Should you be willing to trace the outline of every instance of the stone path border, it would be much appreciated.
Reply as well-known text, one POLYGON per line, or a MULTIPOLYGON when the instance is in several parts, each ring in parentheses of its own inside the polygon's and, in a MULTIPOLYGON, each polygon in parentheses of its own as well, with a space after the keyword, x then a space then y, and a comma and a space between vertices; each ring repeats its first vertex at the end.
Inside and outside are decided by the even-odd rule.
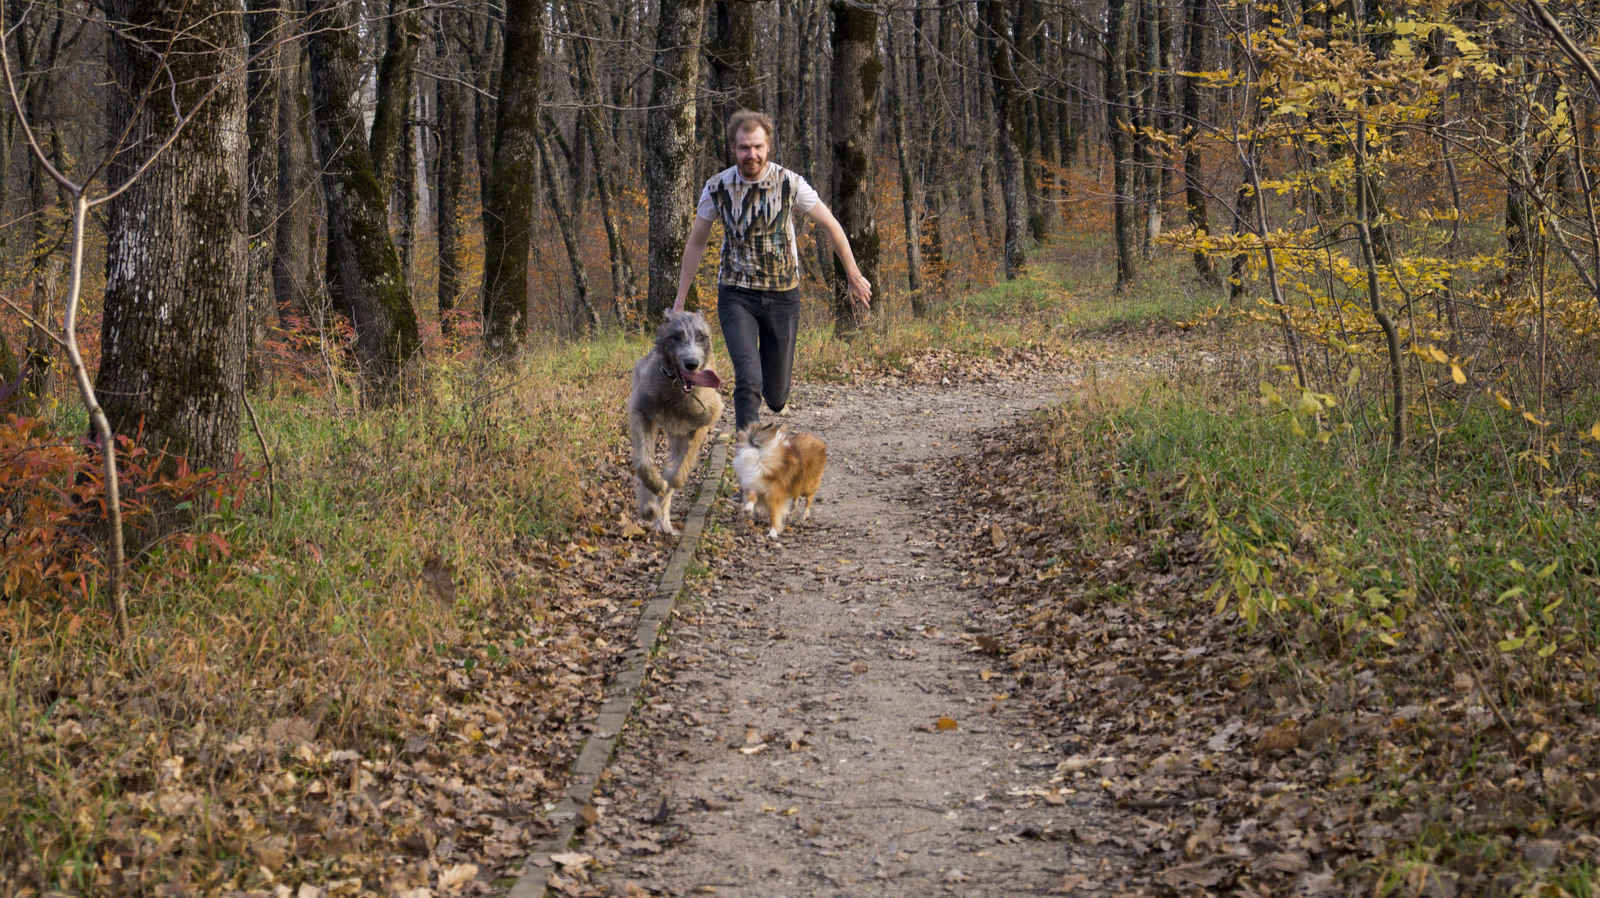
POLYGON ((582 809, 591 803, 601 775, 616 750, 621 733, 633 709, 656 646, 683 585, 688 564, 692 559, 726 467, 729 441, 722 433, 713 436, 710 457, 694 503, 683 524, 681 535, 661 577, 655 595, 643 609, 636 631, 634 646, 624 654, 624 667, 606 687, 606 700, 592 724, 592 735, 587 738, 570 769, 569 783, 562 798, 547 816, 559 826, 555 833, 536 846, 524 863, 522 874, 508 892, 508 898, 544 898, 555 865, 539 866, 535 862, 568 850, 575 837, 582 809))

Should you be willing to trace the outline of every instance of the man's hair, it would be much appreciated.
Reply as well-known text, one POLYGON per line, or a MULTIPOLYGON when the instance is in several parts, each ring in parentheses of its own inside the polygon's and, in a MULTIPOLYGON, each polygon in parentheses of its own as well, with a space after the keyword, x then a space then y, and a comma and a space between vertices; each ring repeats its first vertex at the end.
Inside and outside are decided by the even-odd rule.
POLYGON ((737 135, 742 131, 749 131, 759 127, 764 130, 769 144, 774 141, 774 127, 772 119, 764 113, 746 109, 740 109, 730 116, 727 127, 727 138, 730 149, 734 146, 737 140, 737 135))

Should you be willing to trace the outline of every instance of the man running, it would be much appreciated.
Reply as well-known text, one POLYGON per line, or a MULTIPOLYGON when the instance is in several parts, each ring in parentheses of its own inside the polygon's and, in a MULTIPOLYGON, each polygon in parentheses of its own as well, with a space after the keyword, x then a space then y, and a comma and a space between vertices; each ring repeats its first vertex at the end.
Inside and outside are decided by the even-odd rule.
POLYGON ((735 376, 734 397, 736 428, 742 431, 759 419, 762 398, 774 413, 782 412, 788 399, 799 320, 799 259, 793 215, 804 214, 821 227, 846 273, 848 299, 865 309, 870 305, 871 285, 859 270, 842 227, 805 178, 768 160, 773 134, 773 121, 763 113, 740 109, 731 116, 726 131, 736 164, 707 180, 699 199, 697 216, 685 246, 674 310, 681 312, 716 220, 724 225, 718 281, 718 318, 735 376))

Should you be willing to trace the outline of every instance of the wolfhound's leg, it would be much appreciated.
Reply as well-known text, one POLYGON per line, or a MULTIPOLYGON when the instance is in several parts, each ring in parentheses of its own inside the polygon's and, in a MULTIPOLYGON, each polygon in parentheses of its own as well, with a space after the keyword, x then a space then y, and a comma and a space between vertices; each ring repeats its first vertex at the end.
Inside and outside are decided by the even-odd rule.
POLYGON ((680 531, 671 523, 671 505, 674 494, 674 490, 670 487, 660 496, 660 515, 655 524, 655 529, 669 535, 677 535, 680 531))
POLYGON ((658 424, 636 410, 630 409, 630 430, 633 470, 640 483, 652 493, 659 494, 666 489, 666 484, 657 469, 654 460, 655 445, 661 429, 658 424))
POLYGON ((666 467, 666 478, 670 486, 675 489, 681 489, 686 482, 691 464, 698 456, 699 450, 708 432, 709 427, 701 427, 685 437, 674 434, 669 436, 669 454, 666 467))

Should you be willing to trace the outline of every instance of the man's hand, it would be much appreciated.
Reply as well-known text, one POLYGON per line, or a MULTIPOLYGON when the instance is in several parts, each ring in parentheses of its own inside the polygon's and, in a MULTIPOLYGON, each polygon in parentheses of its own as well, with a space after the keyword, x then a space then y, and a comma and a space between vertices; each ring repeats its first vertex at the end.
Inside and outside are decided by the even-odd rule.
POLYGON ((864 310, 869 309, 872 290, 870 283, 860 272, 847 275, 847 295, 850 300, 864 310))
POLYGON ((863 309, 869 309, 872 289, 870 283, 858 269, 847 238, 842 227, 825 204, 819 201, 806 213, 826 234, 831 248, 847 272, 846 283, 846 294, 851 302, 863 309))

